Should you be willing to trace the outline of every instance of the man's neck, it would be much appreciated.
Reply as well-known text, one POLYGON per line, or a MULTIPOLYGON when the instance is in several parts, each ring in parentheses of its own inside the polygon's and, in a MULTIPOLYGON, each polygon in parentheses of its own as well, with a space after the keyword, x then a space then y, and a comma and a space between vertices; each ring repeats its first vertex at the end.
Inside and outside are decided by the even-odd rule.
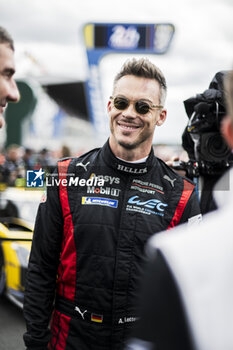
MULTIPOLYGON (((139 160, 129 161, 130 160, 127 161, 126 162, 134 164, 137 164, 146 162, 146 161, 148 157, 147 155, 146 157, 138 159, 139 160)), ((124 159, 117 157, 120 161, 121 160, 125 161, 124 159)))
POLYGON ((110 139, 109 142, 109 144, 111 149, 113 153, 116 157, 121 159, 127 162, 132 162, 137 161, 144 158, 148 157, 149 154, 151 149, 136 148, 134 149, 128 149, 118 144, 112 143, 110 139))

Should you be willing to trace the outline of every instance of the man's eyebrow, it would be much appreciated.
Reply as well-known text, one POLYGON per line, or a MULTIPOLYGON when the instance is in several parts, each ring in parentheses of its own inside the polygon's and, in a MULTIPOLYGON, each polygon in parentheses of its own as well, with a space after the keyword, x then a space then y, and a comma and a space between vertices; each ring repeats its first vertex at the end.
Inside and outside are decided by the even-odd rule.
MULTIPOLYGON (((151 100, 145 97, 144 99, 143 97, 139 99, 131 100, 132 101, 134 102, 139 101, 144 101, 148 102, 152 104, 154 104, 151 100)), ((117 95, 115 96, 117 97, 121 97, 125 98, 129 100, 131 99, 129 99, 125 96, 120 94, 117 95)))

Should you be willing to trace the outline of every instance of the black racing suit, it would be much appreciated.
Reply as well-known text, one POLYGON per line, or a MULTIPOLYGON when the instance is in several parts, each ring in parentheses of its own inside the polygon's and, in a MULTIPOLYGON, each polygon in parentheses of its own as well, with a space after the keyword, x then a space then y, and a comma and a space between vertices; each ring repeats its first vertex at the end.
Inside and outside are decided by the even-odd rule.
POLYGON ((144 245, 151 235, 184 222, 200 213, 199 206, 193 184, 173 171, 163 162, 155 157, 152 150, 145 163, 135 164, 125 162, 118 159, 112 154, 108 142, 100 149, 96 149, 78 158, 71 158, 58 162, 58 176, 52 177, 47 188, 47 200, 39 206, 35 227, 27 277, 27 285, 25 293, 24 314, 27 325, 27 331, 24 336, 25 343, 28 349, 46 349, 49 341, 48 349, 106 350, 121 349, 132 327, 138 319, 137 296, 144 263, 144 245), (52 338, 48 329, 52 311, 51 330, 52 338))

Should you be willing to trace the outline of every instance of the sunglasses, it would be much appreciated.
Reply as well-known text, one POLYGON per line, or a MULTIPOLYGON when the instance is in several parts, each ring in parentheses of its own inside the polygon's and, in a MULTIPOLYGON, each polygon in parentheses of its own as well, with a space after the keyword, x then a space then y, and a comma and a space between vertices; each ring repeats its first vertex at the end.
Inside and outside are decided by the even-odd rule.
MULTIPOLYGON (((151 109, 160 109, 164 107, 160 105, 149 104, 148 102, 147 102, 143 100, 139 100, 135 102, 134 103, 134 107, 137 113, 144 115, 148 113, 151 109)), ((110 96, 110 99, 113 100, 114 107, 119 110, 123 110, 127 109, 130 104, 130 100, 125 97, 121 97, 119 96, 114 98, 113 96, 110 96)))

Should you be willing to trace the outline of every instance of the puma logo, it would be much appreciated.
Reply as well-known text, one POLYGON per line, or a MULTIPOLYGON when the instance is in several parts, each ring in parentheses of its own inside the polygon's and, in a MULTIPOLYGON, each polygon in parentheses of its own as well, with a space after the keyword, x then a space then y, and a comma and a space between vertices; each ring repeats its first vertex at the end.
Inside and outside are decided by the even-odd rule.
POLYGON ((165 176, 163 178, 170 182, 172 186, 173 187, 174 187, 174 183, 176 180, 176 178, 172 179, 167 175, 163 175, 165 176))
POLYGON ((83 319, 84 321, 84 315, 87 311, 86 309, 83 313, 78 306, 75 306, 75 311, 79 312, 81 316, 83 319))
POLYGON ((80 166, 84 168, 85 171, 87 171, 87 165, 91 162, 86 162, 88 163, 84 164, 81 162, 79 163, 77 163, 76 166, 80 166))

